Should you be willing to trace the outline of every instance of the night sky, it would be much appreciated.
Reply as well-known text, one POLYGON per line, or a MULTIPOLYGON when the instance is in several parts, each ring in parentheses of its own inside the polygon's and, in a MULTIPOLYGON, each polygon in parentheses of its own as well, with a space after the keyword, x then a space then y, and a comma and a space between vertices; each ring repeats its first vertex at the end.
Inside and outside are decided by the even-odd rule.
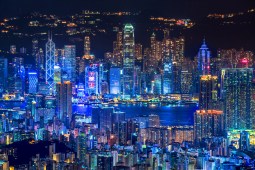
POLYGON ((197 18, 205 16, 209 13, 216 12, 233 12, 253 7, 255 7, 255 0, 0 0, 0 16, 26 15, 31 12, 36 11, 46 12, 60 14, 70 14, 81 11, 83 9, 103 10, 107 11, 120 10, 127 10, 159 12, 161 15, 165 15, 177 17, 186 17, 197 18))

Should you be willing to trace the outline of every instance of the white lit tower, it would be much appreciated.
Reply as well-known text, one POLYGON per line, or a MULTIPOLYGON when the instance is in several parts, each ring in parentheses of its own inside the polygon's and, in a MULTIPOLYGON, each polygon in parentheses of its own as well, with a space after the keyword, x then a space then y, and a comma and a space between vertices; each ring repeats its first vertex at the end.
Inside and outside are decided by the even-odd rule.
POLYGON ((49 89, 52 89, 50 90, 51 92, 54 88, 54 73, 55 57, 55 44, 52 40, 52 34, 53 33, 49 34, 48 41, 46 44, 46 84, 47 84, 49 89))
POLYGON ((123 96, 126 97, 130 97, 134 95, 134 57, 135 50, 134 31, 134 27, 130 24, 126 24, 124 28, 123 43, 124 56, 123 61, 123 96))

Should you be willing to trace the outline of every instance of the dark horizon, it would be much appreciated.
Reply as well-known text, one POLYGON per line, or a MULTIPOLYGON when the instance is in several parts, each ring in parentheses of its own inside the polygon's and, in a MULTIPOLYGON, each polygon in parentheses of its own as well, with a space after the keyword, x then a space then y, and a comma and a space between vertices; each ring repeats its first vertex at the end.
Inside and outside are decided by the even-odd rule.
POLYGON ((0 0, 0 17, 13 16, 22 16, 37 11, 47 13, 52 13, 60 15, 68 15, 79 12, 85 9, 91 10, 108 11, 116 11, 120 10, 129 11, 148 11, 153 14, 153 13, 166 16, 177 17, 182 17, 199 18, 204 17, 210 13, 222 13, 237 12, 255 7, 255 1, 247 0, 228 0, 222 1, 218 0, 214 1, 208 0, 163 0, 159 1, 151 0, 142 0, 138 1, 132 0, 127 1, 123 0, 107 0, 103 1, 97 0, 43 0, 44 1, 32 0, 21 1, 19 0, 8 0, 10 1, 0 0))

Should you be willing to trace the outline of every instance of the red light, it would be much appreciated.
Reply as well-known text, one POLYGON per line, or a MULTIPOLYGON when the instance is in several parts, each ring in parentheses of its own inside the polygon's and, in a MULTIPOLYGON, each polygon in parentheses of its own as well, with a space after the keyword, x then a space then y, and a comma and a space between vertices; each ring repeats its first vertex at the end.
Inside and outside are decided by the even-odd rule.
POLYGON ((244 64, 247 64, 248 63, 248 59, 246 58, 244 58, 240 61, 244 64))

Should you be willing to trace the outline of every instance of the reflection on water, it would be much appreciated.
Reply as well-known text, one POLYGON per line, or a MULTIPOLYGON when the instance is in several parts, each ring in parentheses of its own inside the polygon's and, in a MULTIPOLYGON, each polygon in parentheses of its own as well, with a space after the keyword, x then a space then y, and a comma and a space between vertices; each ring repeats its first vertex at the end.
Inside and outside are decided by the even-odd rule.
MULTIPOLYGON (((133 104, 121 104, 107 105, 107 107, 113 107, 118 110, 123 111, 126 113, 126 118, 132 118, 143 115, 157 114, 160 118, 161 124, 166 126, 171 125, 193 125, 193 114, 197 108, 197 106, 195 105, 182 105, 184 106, 176 105, 165 105, 158 103, 149 104, 149 103, 137 103, 133 104)), ((76 113, 80 114, 84 114, 87 116, 91 116, 92 111, 93 107, 96 107, 100 105, 75 105, 72 110, 76 113)))

